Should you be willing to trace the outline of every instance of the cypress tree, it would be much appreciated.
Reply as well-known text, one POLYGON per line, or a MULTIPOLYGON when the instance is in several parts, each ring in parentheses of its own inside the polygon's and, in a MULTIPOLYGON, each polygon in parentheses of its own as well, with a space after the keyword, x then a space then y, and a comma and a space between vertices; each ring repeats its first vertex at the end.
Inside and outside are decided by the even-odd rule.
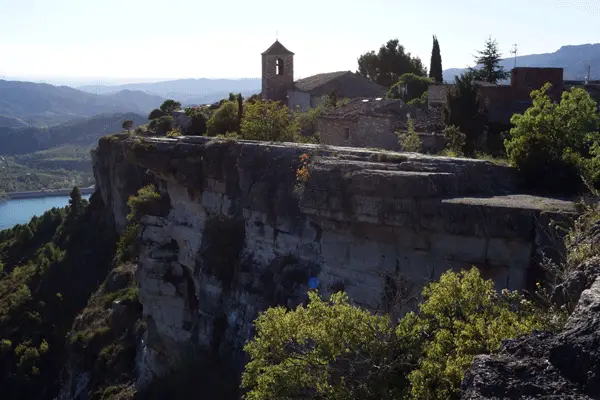
POLYGON ((440 49, 438 39, 434 34, 433 39, 433 45, 431 59, 429 77, 433 79, 436 82, 443 82, 442 62, 440 49))

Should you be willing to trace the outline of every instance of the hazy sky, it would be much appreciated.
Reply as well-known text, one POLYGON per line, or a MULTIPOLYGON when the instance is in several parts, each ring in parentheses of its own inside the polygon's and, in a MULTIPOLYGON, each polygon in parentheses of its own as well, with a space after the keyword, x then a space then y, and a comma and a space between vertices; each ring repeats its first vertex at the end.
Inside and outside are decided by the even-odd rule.
POLYGON ((0 0, 0 76, 36 78, 60 77, 81 78, 103 77, 124 79, 223 78, 260 77, 260 54, 272 44, 278 31, 280 41, 295 54, 295 77, 299 78, 322 72, 357 69, 357 56, 369 50, 376 50, 389 39, 398 38, 408 51, 420 57, 428 67, 433 34, 438 35, 444 68, 463 67, 472 62, 474 52, 481 48, 488 34, 496 38, 503 53, 508 56, 513 43, 519 44, 519 54, 551 52, 566 44, 600 43, 600 0, 505 0, 494 2, 479 0, 365 0, 300 0, 292 2, 283 0, 229 0, 225 1, 183 0, 163 1, 141 0, 0 0), (487 8, 500 4, 498 9, 487 8))

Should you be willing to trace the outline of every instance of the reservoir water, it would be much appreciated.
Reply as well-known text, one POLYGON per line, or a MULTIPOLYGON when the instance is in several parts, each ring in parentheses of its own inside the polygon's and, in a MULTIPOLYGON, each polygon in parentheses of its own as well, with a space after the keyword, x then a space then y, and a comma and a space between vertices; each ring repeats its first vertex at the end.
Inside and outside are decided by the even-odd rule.
MULTIPOLYGON (((13 199, 6 201, 0 201, 0 230, 11 228, 15 225, 29 222, 33 216, 40 216, 46 211, 54 207, 63 207, 68 205, 69 198, 68 194, 63 196, 53 196, 29 198, 17 199, 13 199)), ((90 194, 81 196, 89 200, 90 194)))

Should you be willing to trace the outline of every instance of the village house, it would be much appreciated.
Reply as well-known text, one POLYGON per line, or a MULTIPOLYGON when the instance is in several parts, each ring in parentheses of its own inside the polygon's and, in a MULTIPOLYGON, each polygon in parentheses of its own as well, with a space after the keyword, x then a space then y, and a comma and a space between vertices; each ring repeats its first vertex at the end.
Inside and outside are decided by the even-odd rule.
MULTIPOLYGON (((564 88, 563 79, 563 68, 518 67, 511 70, 510 84, 494 84, 479 81, 475 82, 480 100, 487 112, 487 122, 492 125, 509 125, 511 116, 516 113, 522 113, 532 105, 530 94, 533 90, 541 88, 545 83, 550 82, 552 86, 549 92, 550 97, 555 101, 559 101, 564 88)), ((428 108, 441 108, 445 103, 447 94, 454 84, 434 83, 428 86, 428 108)))
POLYGON ((437 153, 443 149, 445 144, 443 132, 444 125, 440 109, 425 110, 405 104, 401 99, 370 98, 357 98, 339 107, 326 111, 317 117, 317 130, 320 135, 321 143, 329 145, 342 146, 378 148, 390 150, 402 150, 396 133, 403 133, 407 131, 409 119, 413 121, 415 131, 419 134, 421 141, 421 153, 437 153))
POLYGON ((291 109, 297 109, 304 111, 317 106, 323 97, 334 93, 337 98, 343 98, 352 99, 362 97, 375 97, 384 96, 388 90, 384 87, 372 82, 359 74, 348 71, 342 71, 318 74, 313 76, 294 81, 294 53, 285 48, 277 39, 262 55, 262 100, 280 101, 291 109))

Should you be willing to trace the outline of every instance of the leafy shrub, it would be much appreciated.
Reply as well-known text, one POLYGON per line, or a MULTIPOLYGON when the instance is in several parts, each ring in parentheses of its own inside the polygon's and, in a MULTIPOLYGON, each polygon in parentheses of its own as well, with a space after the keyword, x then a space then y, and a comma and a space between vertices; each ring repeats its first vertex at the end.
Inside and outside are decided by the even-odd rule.
POLYGON ((259 316, 255 322, 257 333, 255 338, 244 347, 251 359, 242 375, 242 387, 250 389, 246 399, 303 398, 323 399, 340 398, 380 398, 394 389, 389 384, 395 381, 397 365, 390 357, 390 343, 398 344, 394 337, 393 329, 388 318, 371 314, 364 310, 349 304, 347 295, 341 292, 333 295, 329 301, 320 300, 317 292, 309 292, 310 301, 307 307, 300 306, 295 310, 289 311, 282 307, 271 308, 259 316))
POLYGON ((189 107, 185 109, 185 113, 191 120, 191 124, 189 130, 185 133, 188 135, 195 135, 200 136, 206 134, 207 128, 207 124, 209 117, 207 112, 203 108, 197 107, 189 107))
POLYGON ((251 140, 274 141, 292 141, 298 132, 298 122, 290 118, 287 107, 281 105, 277 102, 269 101, 258 101, 253 103, 247 104, 241 123, 241 134, 242 138, 251 140))
POLYGON ((547 84, 531 93, 533 104, 524 114, 515 114, 511 120, 514 126, 510 131, 510 137, 504 141, 510 163, 517 167, 528 186, 555 192, 570 193, 583 190, 584 181, 590 182, 592 186, 600 189, 597 172, 593 170, 598 158, 596 149, 600 140, 599 128, 600 122, 596 103, 585 90, 577 88, 563 93, 560 103, 553 103, 547 93, 551 86, 547 84))
POLYGON ((428 92, 426 91, 419 97, 411 100, 407 102, 407 105, 417 107, 422 109, 426 109, 428 106, 428 92))
POLYGON ((473 357, 478 354, 488 354, 497 350, 503 340, 530 333, 534 330, 554 330, 562 328, 566 317, 553 310, 543 310, 533 302, 514 292, 504 290, 499 295, 494 289, 492 280, 483 280, 477 268, 457 273, 450 271, 443 274, 438 282, 431 283, 423 289, 423 300, 418 313, 411 312, 404 317, 397 328, 397 332, 413 351, 412 357, 418 360, 417 366, 409 375, 412 399, 447 399, 460 397, 460 384, 466 370, 471 364, 473 357))
POLYGON ((237 105, 231 101, 225 101, 214 113, 207 122, 207 130, 206 132, 208 136, 215 136, 221 134, 225 134, 228 132, 236 132, 238 127, 238 118, 237 114, 238 110, 237 105))
POLYGON ((156 123, 154 127, 156 134, 161 135, 166 135, 167 133, 173 129, 174 120, 173 117, 169 116, 163 116, 156 120, 156 123))
POLYGON ((421 147, 421 142, 420 137, 414 128, 414 122, 410 119, 409 119, 407 132, 403 133, 397 133, 399 143, 403 151, 412 152, 418 152, 421 147))
POLYGON ((474 356, 496 351, 503 340, 538 330, 556 330, 562 327, 566 318, 565 314, 552 309, 543 308, 543 303, 527 299, 518 293, 505 290, 500 294, 495 291, 491 280, 484 280, 476 268, 458 273, 451 271, 445 272, 438 282, 431 283, 423 289, 424 301, 417 312, 410 312, 397 323, 388 316, 376 316, 360 308, 349 304, 347 295, 341 292, 332 296, 330 301, 322 301, 316 292, 309 292, 309 304, 292 310, 277 307, 266 310, 255 320, 256 336, 244 347, 250 358, 242 377, 242 386, 249 390, 246 399, 296 398, 337 399, 355 398, 368 399, 388 398, 393 399, 457 399, 460 394, 460 383, 474 356))
POLYGON ((460 131, 458 127, 454 125, 450 125, 445 127, 444 134, 446 142, 446 148, 454 154, 459 156, 464 154, 463 150, 466 143, 466 135, 460 131))
POLYGON ((407 103, 413 100, 422 98, 423 94, 427 92, 429 84, 434 82, 432 79, 424 76, 420 76, 413 73, 406 73, 401 75, 398 81, 391 86, 387 94, 388 98, 404 99, 407 103), (402 93, 404 87, 406 91, 402 93))
POLYGON ((181 136, 182 134, 180 130, 176 128, 177 129, 170 130, 172 131, 167 132, 166 137, 173 138, 181 136))

